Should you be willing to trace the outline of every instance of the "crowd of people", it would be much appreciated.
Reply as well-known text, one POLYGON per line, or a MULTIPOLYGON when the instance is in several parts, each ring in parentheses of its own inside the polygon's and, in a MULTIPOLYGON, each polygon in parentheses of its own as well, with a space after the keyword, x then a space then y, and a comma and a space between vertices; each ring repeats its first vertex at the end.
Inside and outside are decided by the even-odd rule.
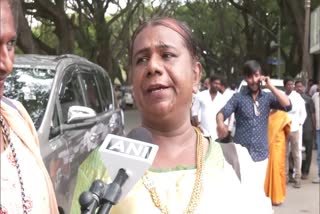
MULTIPOLYGON (((272 205, 284 203, 285 196, 285 183, 291 175, 286 163, 292 158, 292 170, 294 187, 300 188, 301 184, 300 179, 308 178, 312 149, 312 140, 309 134, 310 130, 317 137, 319 173, 320 177, 320 114, 320 80, 311 99, 300 89, 302 82, 296 81, 296 92, 293 88, 294 80, 284 80, 285 92, 281 91, 271 84, 270 78, 264 75, 259 63, 253 60, 247 61, 243 67, 243 75, 248 85, 247 90, 238 93, 227 86, 225 80, 214 76, 205 80, 203 91, 198 92, 202 69, 197 46, 190 30, 187 25, 175 19, 164 17, 152 19, 141 24, 133 34, 129 60, 131 72, 134 97, 142 119, 141 126, 151 131, 153 143, 159 145, 159 150, 152 165, 125 198, 112 208, 111 213, 268 213, 272 213, 272 205), (307 157, 303 160, 301 169, 301 144, 305 145, 307 157), (270 92, 261 91, 261 81, 265 82, 266 87, 270 92), (231 133, 235 123, 235 134, 231 133), (302 131, 309 135, 303 137, 302 131), (311 121, 311 126, 304 121, 311 121), (283 176, 288 172, 288 178, 283 176)), ((17 10, 11 0, 0 0, 0 86, 1 110, 0 114, 1 164, 1 196, 0 213, 58 213, 57 204, 50 178, 41 159, 36 131, 27 112, 20 103, 2 96, 6 76, 12 71, 16 38, 17 10)), ((108 171, 104 165, 96 149, 83 164, 95 164, 78 173, 71 213, 80 213, 79 197, 82 192, 88 190, 94 180, 99 179, 108 180, 108 171)), ((319 183, 319 177, 313 181, 319 183)))
MULTIPOLYGON (((243 68, 244 76, 248 86, 245 90, 237 92, 226 86, 225 79, 215 76, 205 79, 209 80, 209 84, 202 82, 199 92, 195 93, 191 113, 192 117, 191 122, 194 126, 198 126, 203 132, 208 134, 218 141, 223 143, 234 142, 247 148, 253 160, 258 167, 256 171, 260 169, 260 173, 256 173, 257 178, 255 182, 264 185, 266 194, 271 198, 274 205, 279 205, 285 201, 286 185, 292 182, 294 188, 301 188, 301 180, 307 180, 309 176, 313 148, 316 148, 319 143, 319 99, 320 83, 315 84, 311 80, 306 88, 304 86, 303 81, 299 79, 296 80, 289 78, 283 80, 284 91, 279 90, 270 84, 269 77, 262 76, 262 71, 258 61, 250 60, 245 63, 243 68), (266 89, 261 89, 261 81, 266 81, 266 89), (217 117, 217 122, 211 119, 217 117), (231 134, 234 127, 236 132, 231 134)), ((320 176, 312 179, 312 183, 319 183, 320 176)), ((320 164, 318 163, 319 172, 320 174, 320 164)), ((319 163, 320 156, 318 154, 318 161, 319 163)))
MULTIPOLYGON (((225 80, 216 76, 208 78, 210 84, 201 83, 207 87, 201 87, 194 97, 193 105, 191 109, 191 123, 198 127, 217 141, 225 143, 234 142, 247 148, 256 166, 255 183, 259 184, 264 187, 266 195, 271 198, 273 206, 281 204, 285 201, 286 187, 287 183, 293 183, 294 188, 301 188, 301 180, 308 180, 312 157, 312 151, 319 143, 319 101, 320 81, 316 84, 310 81, 307 87, 304 87, 303 81, 299 79, 296 80, 289 78, 283 80, 284 92, 271 85, 268 77, 262 76, 262 71, 258 61, 250 60, 244 64, 243 70, 244 78, 249 86, 246 89, 239 92, 234 91, 230 88, 226 88, 225 80), (266 81, 266 88, 262 90, 261 81, 266 81), (236 131, 232 134, 233 127, 236 131), (230 120, 232 115, 236 116, 230 120), (216 117, 216 121, 211 120, 216 117)), ((320 183, 319 179, 320 175, 320 155, 318 154, 318 160, 319 176, 312 179, 312 183, 320 183)))

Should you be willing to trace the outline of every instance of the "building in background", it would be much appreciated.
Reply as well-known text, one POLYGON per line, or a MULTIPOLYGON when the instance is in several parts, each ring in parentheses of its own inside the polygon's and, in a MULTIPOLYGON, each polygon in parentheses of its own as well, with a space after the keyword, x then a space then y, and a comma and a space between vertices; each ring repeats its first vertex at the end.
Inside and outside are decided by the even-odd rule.
POLYGON ((314 69, 314 74, 312 75, 313 79, 318 80, 320 79, 320 6, 319 6, 313 11, 312 11, 310 19, 310 54, 312 54, 315 60, 316 58, 318 59, 313 61, 315 62, 314 69))

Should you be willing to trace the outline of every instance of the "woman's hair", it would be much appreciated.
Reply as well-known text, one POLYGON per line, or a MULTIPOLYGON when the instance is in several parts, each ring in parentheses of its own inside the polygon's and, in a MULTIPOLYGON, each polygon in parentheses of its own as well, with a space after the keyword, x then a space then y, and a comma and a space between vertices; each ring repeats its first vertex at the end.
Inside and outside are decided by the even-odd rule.
POLYGON ((133 45, 135 40, 137 36, 141 31, 147 27, 152 26, 164 26, 180 34, 185 42, 186 46, 194 60, 198 60, 199 57, 196 43, 192 35, 192 33, 188 26, 184 23, 175 19, 167 17, 155 17, 157 18, 152 18, 152 19, 141 24, 135 31, 132 36, 131 41, 131 45, 129 57, 130 63, 131 65, 132 63, 133 45))
POLYGON ((261 67, 259 63, 255 60, 249 60, 245 62, 243 68, 243 75, 246 76, 250 76, 257 72, 263 73, 261 71, 261 67))

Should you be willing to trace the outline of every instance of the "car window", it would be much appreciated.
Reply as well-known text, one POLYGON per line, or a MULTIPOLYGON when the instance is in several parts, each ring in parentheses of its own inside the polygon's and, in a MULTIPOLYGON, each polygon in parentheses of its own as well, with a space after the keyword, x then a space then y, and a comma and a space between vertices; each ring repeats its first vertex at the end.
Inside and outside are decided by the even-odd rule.
POLYGON ((19 100, 24 106, 28 112, 35 125, 36 129, 38 129, 42 121, 45 112, 49 97, 54 77, 55 71, 50 69, 43 68, 25 67, 19 67, 15 66, 11 74, 6 78, 4 85, 4 95, 12 99, 19 100))
POLYGON ((81 73, 81 77, 84 91, 87 103, 87 107, 89 107, 93 109, 96 113, 100 113, 102 112, 102 108, 101 103, 99 97, 99 93, 97 83, 95 76, 95 72, 90 73, 84 72, 85 73, 81 73))
POLYGON ((99 90, 101 91, 101 96, 102 106, 105 112, 106 111, 113 109, 113 96, 112 98, 113 89, 111 85, 111 81, 110 80, 106 74, 102 72, 97 72, 97 77, 99 90))
MULTIPOLYGON (((62 115, 62 119, 63 123, 67 123, 68 117, 68 111, 69 107, 74 106, 85 106, 84 103, 84 99, 80 85, 78 74, 74 71, 70 78, 70 76, 69 75, 65 76, 63 81, 61 90, 59 98, 59 100, 61 107, 62 115)), ((76 68, 72 68, 70 69, 74 69, 76 68)))
POLYGON ((58 113, 57 106, 57 105, 54 106, 54 110, 51 122, 50 130, 49 139, 51 139, 59 134, 60 134, 60 127, 59 129, 60 125, 59 117, 58 113))

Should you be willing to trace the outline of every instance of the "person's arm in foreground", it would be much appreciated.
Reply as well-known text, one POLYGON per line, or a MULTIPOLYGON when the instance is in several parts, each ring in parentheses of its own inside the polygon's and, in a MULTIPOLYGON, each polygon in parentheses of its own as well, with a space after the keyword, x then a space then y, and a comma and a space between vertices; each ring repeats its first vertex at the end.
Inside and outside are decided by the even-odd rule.
POLYGON ((228 134, 229 132, 228 127, 224 122, 225 119, 230 117, 230 115, 234 112, 237 105, 237 95, 234 95, 227 103, 218 113, 216 117, 217 126, 217 130, 218 138, 221 139, 225 138, 228 134))

